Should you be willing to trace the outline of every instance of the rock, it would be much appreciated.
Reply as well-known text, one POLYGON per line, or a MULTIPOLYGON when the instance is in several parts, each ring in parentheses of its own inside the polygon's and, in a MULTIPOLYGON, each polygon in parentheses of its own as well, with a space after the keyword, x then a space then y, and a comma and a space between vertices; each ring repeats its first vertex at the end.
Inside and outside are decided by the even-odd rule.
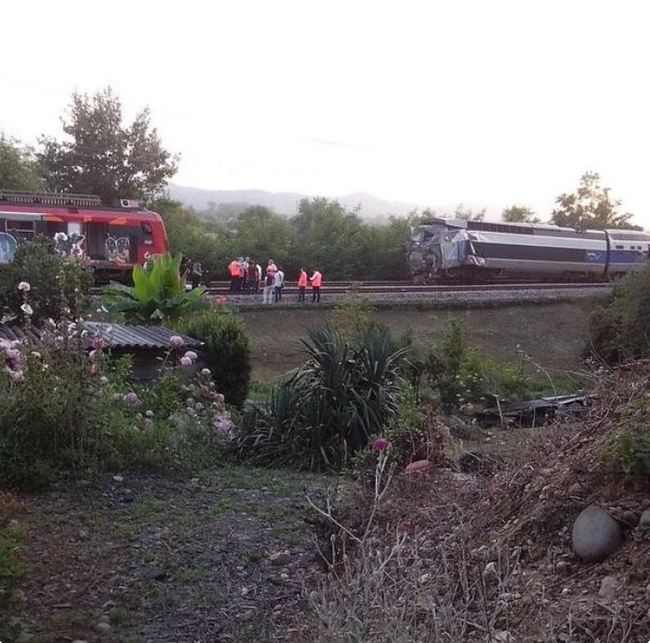
POLYGON ((590 562, 602 561, 619 548, 623 541, 623 531, 618 522, 602 509, 595 505, 590 505, 580 513, 574 523, 572 531, 572 547, 575 554, 585 561, 590 562))
POLYGON ((405 475, 409 475, 426 474, 429 470, 431 466, 431 462, 428 460, 418 460, 407 465, 404 471, 405 475))
POLYGON ((77 533, 80 540, 88 540, 90 536, 90 533, 88 529, 83 527, 79 529, 77 533))
POLYGON ((269 559, 272 565, 279 566, 284 566, 288 565, 291 561, 291 557, 288 551, 282 552, 277 552, 270 555, 269 559))
POLYGON ((86 640, 76 639, 71 642, 73 643, 89 643, 86 640))
POLYGON ((650 530, 650 509, 645 509, 642 513, 640 518, 638 524, 639 529, 644 530, 650 530))
POLYGON ((114 482, 120 483, 124 481, 124 477, 120 475, 114 475, 112 478, 114 482))
POLYGON ((497 581, 499 576, 497 566, 495 562, 489 562, 485 567, 483 573, 483 577, 486 582, 492 582, 497 581))
POLYGON ((100 622, 96 624, 95 629, 99 634, 104 635, 109 634, 112 630, 112 628, 110 624, 106 622, 100 622))
POLYGON ((143 578, 146 580, 156 580, 158 581, 167 579, 167 572, 161 568, 155 567, 151 567, 144 571, 143 578))
POLYGON ((496 630, 491 633, 490 639, 490 643, 515 643, 515 639, 508 631, 500 630, 496 630))
POLYGON ((458 462, 461 472, 466 473, 472 473, 476 472, 485 473, 493 473, 501 467, 503 462, 499 457, 494 455, 476 452, 464 452, 459 458, 458 462))
POLYGON ((614 601, 619 595, 621 588, 621 584, 618 578, 612 575, 609 575, 602 578, 598 596, 609 601, 614 601))

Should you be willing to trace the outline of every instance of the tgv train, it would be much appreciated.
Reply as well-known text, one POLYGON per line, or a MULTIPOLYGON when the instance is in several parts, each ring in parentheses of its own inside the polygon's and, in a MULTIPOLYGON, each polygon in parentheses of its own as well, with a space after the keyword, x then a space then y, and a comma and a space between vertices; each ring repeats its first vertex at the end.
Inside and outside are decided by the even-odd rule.
POLYGON ((487 222, 432 218, 413 229, 409 244, 408 257, 410 272, 414 283, 432 283, 444 281, 488 281, 506 277, 588 280, 613 279, 642 268, 650 257, 650 233, 632 230, 593 230, 579 231, 575 229, 543 224, 487 222))

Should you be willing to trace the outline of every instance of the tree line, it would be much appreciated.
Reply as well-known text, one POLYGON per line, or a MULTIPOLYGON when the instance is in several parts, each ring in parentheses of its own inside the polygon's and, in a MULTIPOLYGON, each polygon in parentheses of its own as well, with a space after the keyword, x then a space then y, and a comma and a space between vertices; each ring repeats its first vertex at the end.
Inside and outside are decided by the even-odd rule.
MULTIPOLYGON (((302 199, 295 216, 288 219, 262 206, 252 206, 226 220, 195 211, 165 197, 168 180, 177 173, 180 157, 166 150, 151 120, 148 109, 141 110, 130 123, 125 123, 120 100, 109 87, 90 95, 74 92, 68 111, 61 119, 63 135, 61 140, 42 135, 36 147, 24 146, 0 135, 0 190, 49 191, 97 194, 107 205, 121 197, 143 199, 152 210, 159 212, 166 223, 171 250, 189 256, 217 278, 225 277, 225 266, 236 256, 249 256, 261 263, 272 257, 290 276, 302 266, 319 269, 332 279, 398 279, 407 277, 406 246, 411 226, 436 213, 428 209, 405 217, 390 217, 385 224, 367 223, 356 212, 347 210, 336 201, 319 197, 302 199)), ((612 198, 609 187, 602 187, 598 173, 588 172, 582 176, 575 192, 559 194, 548 222, 577 229, 639 228, 631 224, 632 214, 621 211, 621 201, 612 198)), ((502 212, 503 221, 539 223, 541 218, 526 205, 512 205, 502 212)), ((459 205, 452 216, 463 219, 482 220, 486 210, 474 211, 459 205)))

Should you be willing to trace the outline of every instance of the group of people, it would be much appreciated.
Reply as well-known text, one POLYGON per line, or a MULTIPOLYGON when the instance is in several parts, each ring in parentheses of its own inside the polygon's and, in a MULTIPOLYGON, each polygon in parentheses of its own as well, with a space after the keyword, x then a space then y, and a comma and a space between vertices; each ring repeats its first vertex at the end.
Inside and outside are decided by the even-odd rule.
MULTIPOLYGON (((238 257, 232 260, 228 266, 228 270, 230 277, 230 291, 234 293, 258 293, 261 285, 263 296, 263 304, 282 302, 282 293, 285 283, 285 272, 270 258, 263 274, 261 266, 249 258, 238 257)), ((306 269, 301 267, 298 279, 298 302, 304 302, 307 285, 311 282, 312 296, 312 302, 320 302, 320 290, 322 283, 322 275, 318 270, 314 270, 312 276, 308 277, 306 269)))

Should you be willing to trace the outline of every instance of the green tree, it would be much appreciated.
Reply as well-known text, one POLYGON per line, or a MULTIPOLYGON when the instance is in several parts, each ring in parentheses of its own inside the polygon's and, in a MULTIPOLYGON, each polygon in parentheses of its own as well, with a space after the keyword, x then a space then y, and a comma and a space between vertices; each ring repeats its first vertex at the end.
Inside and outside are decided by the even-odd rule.
POLYGON ((38 164, 31 149, 20 146, 17 142, 0 135, 0 190, 29 191, 35 192, 43 190, 43 181, 38 164))
POLYGON ((182 254, 197 262, 201 263, 204 272, 215 278, 224 278, 227 263, 231 260, 232 248, 232 234, 222 226, 214 224, 208 224, 200 220, 193 211, 185 207, 179 202, 167 199, 159 199, 152 202, 149 207, 154 211, 160 214, 164 222, 168 238, 170 253, 175 254, 182 254))
POLYGON ((358 214, 348 211, 336 201, 321 197, 302 199, 299 204, 299 213, 290 220, 296 229, 298 247, 296 249, 297 255, 303 258, 301 262, 311 269, 316 268, 322 271, 326 278, 353 278, 367 273, 367 257, 364 252, 363 223, 358 214))
POLYGON ((485 217, 486 213, 486 208, 476 211, 469 208, 465 208, 461 202, 456 208, 454 212, 454 218, 466 220, 482 221, 485 217))
POLYGON ((249 256, 264 268, 269 258, 273 258, 277 265, 283 268, 288 280, 297 269, 300 258, 295 255, 296 237, 296 232, 290 221, 263 206, 251 206, 228 224, 228 230, 231 236, 231 255, 228 260, 236 256, 249 256))
POLYGON ((38 157, 46 172, 48 188, 53 191, 63 191, 97 194, 105 203, 110 204, 120 197, 150 199, 162 192, 169 178, 176 174, 178 158, 164 149, 156 129, 151 127, 148 107, 138 113, 130 125, 124 125, 121 101, 108 86, 92 96, 75 92, 72 97, 68 118, 62 118, 63 133, 68 137, 63 142, 42 136, 41 147, 38 157))
POLYGON ((504 209, 502 213, 502 217, 503 221, 511 223, 539 223, 540 219, 535 214, 531 208, 521 205, 513 205, 504 209))
POLYGON ((610 188, 601 187, 599 174, 594 172, 587 172, 581 176, 579 185, 574 193, 564 193, 557 197, 556 201, 557 207, 552 211, 551 222, 560 226, 572 227, 578 229, 637 228, 629 223, 633 214, 620 212, 621 201, 612 199, 610 195, 610 188))

